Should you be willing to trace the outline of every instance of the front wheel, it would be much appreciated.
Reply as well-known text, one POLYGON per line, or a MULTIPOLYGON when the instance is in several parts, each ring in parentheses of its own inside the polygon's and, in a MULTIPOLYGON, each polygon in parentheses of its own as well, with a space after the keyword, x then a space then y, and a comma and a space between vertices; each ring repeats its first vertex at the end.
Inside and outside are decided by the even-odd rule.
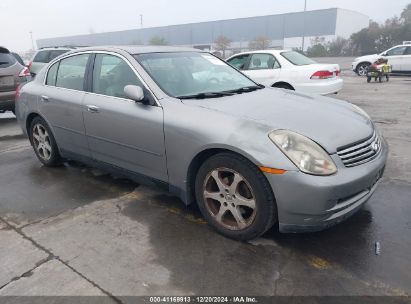
POLYGON ((62 162, 55 139, 48 125, 44 119, 40 117, 35 117, 31 123, 29 135, 30 141, 38 158, 44 165, 49 166, 56 166, 61 164, 62 162))
POLYGON ((362 63, 358 65, 356 70, 358 75, 361 76, 366 76, 368 71, 368 69, 370 65, 369 63, 362 63))
POLYGON ((248 240, 256 238, 271 228, 277 219, 277 213, 275 201, 270 185, 261 171, 253 164, 246 159, 235 154, 227 153, 222 153, 211 157, 201 166, 197 175, 195 188, 197 201, 200 209, 203 215, 210 225, 223 235, 236 240, 248 240))

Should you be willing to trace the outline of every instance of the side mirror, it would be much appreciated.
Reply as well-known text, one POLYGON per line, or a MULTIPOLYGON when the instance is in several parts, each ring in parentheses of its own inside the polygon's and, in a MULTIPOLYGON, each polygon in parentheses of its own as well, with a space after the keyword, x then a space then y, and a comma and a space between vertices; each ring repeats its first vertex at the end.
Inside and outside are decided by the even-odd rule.
POLYGON ((380 55, 383 56, 387 56, 387 54, 388 53, 384 52, 380 55))
POLYGON ((144 99, 144 93, 143 89, 139 86, 131 85, 126 85, 124 89, 125 96, 130 99, 135 101, 136 102, 142 102, 144 99))

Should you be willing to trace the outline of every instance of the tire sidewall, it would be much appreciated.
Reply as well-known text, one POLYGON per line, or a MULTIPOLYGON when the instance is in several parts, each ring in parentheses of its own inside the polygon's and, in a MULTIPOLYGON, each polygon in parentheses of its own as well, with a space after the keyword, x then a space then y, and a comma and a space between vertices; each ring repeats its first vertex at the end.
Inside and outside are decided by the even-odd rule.
POLYGON ((197 174, 195 185, 196 198, 200 211, 211 226, 223 235, 236 240, 247 240, 255 238, 259 236, 272 227, 277 218, 277 211, 274 196, 266 178, 251 162, 244 158, 224 153, 216 155, 208 159, 200 168, 197 174), (257 213, 253 222, 250 226, 242 230, 230 230, 220 225, 211 215, 205 205, 203 194, 203 189, 204 181, 212 170, 223 167, 234 170, 241 174, 248 182, 252 189, 256 202, 257 213))
POLYGON ((30 125, 29 135, 29 139, 32 146, 37 157, 44 165, 49 166, 53 166, 60 165, 61 163, 61 159, 57 145, 53 134, 50 128, 47 123, 43 118, 39 117, 35 117, 32 121, 30 125), (50 159, 46 160, 41 157, 35 147, 33 137, 33 130, 35 125, 37 125, 38 124, 42 125, 47 131, 50 140, 50 144, 52 148, 51 156, 50 159))

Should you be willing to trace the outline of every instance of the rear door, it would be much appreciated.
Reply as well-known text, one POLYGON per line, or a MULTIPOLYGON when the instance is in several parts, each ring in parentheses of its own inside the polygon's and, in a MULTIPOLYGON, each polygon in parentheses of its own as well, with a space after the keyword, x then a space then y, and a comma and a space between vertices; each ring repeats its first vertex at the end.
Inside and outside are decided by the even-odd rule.
POLYGON ((275 57, 271 54, 260 53, 252 54, 247 67, 243 72, 258 83, 263 84, 267 86, 270 86, 280 79, 281 67, 279 63, 275 57))
POLYGON ((137 85, 142 87, 147 98, 153 98, 145 87, 140 78, 126 59, 118 55, 102 53, 96 55, 92 77, 90 92, 86 94, 84 102, 84 119, 86 131, 92 157, 96 160, 163 181, 168 181, 166 162, 163 127, 163 109, 159 106, 146 105, 126 98, 124 94, 124 87, 128 85, 137 85))
POLYGON ((89 152, 86 138, 82 112, 82 104, 85 94, 84 90, 86 69, 92 54, 87 53, 69 56, 53 64, 48 70, 47 74, 39 102, 39 111, 52 127, 58 145, 61 150, 66 153, 73 153, 77 155, 89 156, 89 152))

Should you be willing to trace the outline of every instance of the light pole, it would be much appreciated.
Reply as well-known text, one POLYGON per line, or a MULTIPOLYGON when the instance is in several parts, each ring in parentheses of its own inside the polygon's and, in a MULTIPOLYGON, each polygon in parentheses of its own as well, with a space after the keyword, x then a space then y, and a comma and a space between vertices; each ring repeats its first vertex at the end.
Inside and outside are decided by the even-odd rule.
POLYGON ((32 49, 34 52, 35 49, 33 37, 33 33, 31 30, 29 33, 31 38, 32 49))
POLYGON ((143 28, 143 16, 144 15, 140 14, 140 20, 141 28, 143 28))
POLYGON ((304 5, 303 22, 303 29, 302 46, 302 52, 304 52, 305 42, 305 20, 306 22, 305 18, 307 7, 307 0, 304 0, 304 5))

